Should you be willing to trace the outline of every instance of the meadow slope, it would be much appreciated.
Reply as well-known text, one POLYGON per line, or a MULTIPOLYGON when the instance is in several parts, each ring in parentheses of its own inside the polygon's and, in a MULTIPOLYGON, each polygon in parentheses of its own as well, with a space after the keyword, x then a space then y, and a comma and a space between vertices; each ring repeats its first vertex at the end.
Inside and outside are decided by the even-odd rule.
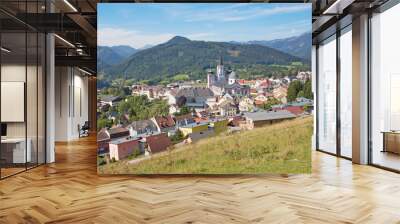
POLYGON ((152 158, 136 164, 130 164, 126 161, 121 161, 101 166, 98 168, 99 174, 250 174, 273 173, 283 174, 290 173, 311 173, 311 139, 313 127, 312 117, 307 117, 283 122, 268 126, 233 134, 225 134, 203 140, 176 150, 172 149, 160 156, 155 156, 152 158))

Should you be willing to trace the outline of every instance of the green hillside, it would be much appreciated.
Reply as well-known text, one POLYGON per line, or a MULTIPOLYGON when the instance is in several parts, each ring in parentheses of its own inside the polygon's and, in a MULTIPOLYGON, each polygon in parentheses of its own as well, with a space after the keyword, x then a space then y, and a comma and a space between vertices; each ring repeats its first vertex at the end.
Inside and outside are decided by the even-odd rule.
POLYGON ((130 57, 123 63, 103 69, 107 76, 111 78, 122 77, 139 80, 161 80, 181 73, 188 74, 191 79, 201 78, 205 78, 205 70, 210 67, 214 68, 220 56, 223 56, 224 64, 236 70, 263 71, 270 65, 292 65, 293 62, 302 62, 308 64, 307 60, 299 58, 265 46, 249 44, 240 44, 220 42, 192 41, 186 38, 177 36, 167 42, 142 51, 138 52, 130 57))
POLYGON ((204 174, 219 174, 240 173, 245 174, 268 173, 307 173, 311 172, 311 139, 313 126, 312 117, 308 117, 280 123, 235 134, 223 135, 201 140, 199 142, 176 149, 172 149, 163 155, 154 157, 136 164, 128 164, 127 161, 121 161, 105 165, 99 166, 99 174, 165 174, 187 174, 191 173, 204 174))

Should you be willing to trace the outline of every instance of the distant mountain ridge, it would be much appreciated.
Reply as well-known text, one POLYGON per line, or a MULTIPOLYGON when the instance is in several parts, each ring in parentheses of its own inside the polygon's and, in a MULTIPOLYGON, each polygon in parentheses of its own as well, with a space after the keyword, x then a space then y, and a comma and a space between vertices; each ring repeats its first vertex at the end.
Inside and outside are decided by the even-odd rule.
POLYGON ((256 44, 273 48, 292 55, 311 61, 312 36, 313 35, 309 32, 303 34, 298 36, 281 39, 272 40, 268 41, 250 41, 246 43, 252 44, 256 44))
POLYGON ((114 46, 110 47, 106 46, 98 46, 97 51, 97 61, 98 71, 102 71, 107 67, 121 63, 130 56, 137 52, 138 52, 138 50, 129 46, 125 45, 120 45, 118 46, 114 46))
POLYGON ((179 73, 204 72, 208 68, 215 65, 220 56, 224 57, 224 62, 230 66, 238 66, 245 67, 251 65, 269 65, 276 64, 287 65, 293 62, 301 62, 308 63, 307 60, 291 55, 269 47, 252 44, 237 44, 225 42, 201 41, 194 41, 185 37, 177 36, 168 41, 150 48, 142 50, 133 54, 120 64, 104 68, 104 73, 112 77, 119 76, 123 76, 140 80, 147 79, 161 78, 167 75, 173 75, 179 73))

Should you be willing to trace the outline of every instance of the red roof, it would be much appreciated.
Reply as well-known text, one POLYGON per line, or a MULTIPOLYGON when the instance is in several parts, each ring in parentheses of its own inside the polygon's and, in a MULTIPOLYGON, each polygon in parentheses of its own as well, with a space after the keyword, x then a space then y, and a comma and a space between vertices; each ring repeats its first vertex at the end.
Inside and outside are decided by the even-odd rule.
POLYGON ((257 100, 255 100, 255 104, 258 105, 263 105, 265 101, 257 100))
POLYGON ((196 123, 205 122, 203 121, 208 121, 209 119, 205 117, 195 117, 194 120, 196 123))
POLYGON ((299 106, 288 106, 284 108, 283 109, 288 111, 296 115, 297 116, 303 113, 304 113, 304 111, 303 107, 299 106))
POLYGON ((164 151, 171 145, 171 142, 166 133, 160 133, 162 134, 154 135, 146 137, 146 141, 152 153, 156 153, 164 151))
POLYGON ((156 116, 155 119, 157 123, 157 124, 160 128, 164 128, 171 127, 175 126, 175 122, 171 116, 169 115, 167 116, 156 116))

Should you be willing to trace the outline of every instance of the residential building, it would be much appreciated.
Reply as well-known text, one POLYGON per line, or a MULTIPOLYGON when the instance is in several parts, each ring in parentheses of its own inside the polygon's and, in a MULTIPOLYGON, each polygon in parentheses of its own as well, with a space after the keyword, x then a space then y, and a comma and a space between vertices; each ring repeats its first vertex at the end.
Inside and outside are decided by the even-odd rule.
POLYGON ((146 135, 150 134, 157 133, 159 132, 157 124, 152 120, 151 119, 149 120, 145 120, 135 121, 130 124, 126 127, 129 131, 130 136, 132 137, 136 137, 142 135, 146 135))
POLYGON ((208 88, 198 87, 194 87, 192 88, 175 89, 169 90, 166 94, 167 99, 168 97, 168 104, 171 105, 177 105, 180 98, 184 98, 184 105, 195 107, 204 107, 206 102, 208 98, 213 98, 214 96, 213 92, 208 88))
POLYGON ((134 150, 137 150, 139 153, 139 138, 135 138, 128 137, 124 138, 120 138, 110 141, 109 146, 109 155, 111 160, 115 160, 118 161, 124 159, 128 157, 134 153, 134 150))
POLYGON ((143 140, 144 141, 146 142, 146 155, 150 155, 156 153, 162 152, 167 150, 171 145, 172 144, 166 133, 158 133, 160 134, 149 135, 144 137, 143 140))
POLYGON ((168 116, 156 116, 150 119, 156 124, 158 132, 167 132, 175 129, 175 122, 172 116, 170 115, 166 115, 168 116))
POLYGON ((273 97, 279 100, 283 103, 287 103, 287 98, 286 100, 287 94, 287 87, 285 86, 279 86, 279 87, 274 89, 273 92, 273 97))
POLYGON ((177 128, 180 127, 195 123, 194 119, 192 114, 188 113, 190 114, 176 116, 174 117, 175 123, 177 128))
POLYGON ((109 153, 109 145, 110 139, 111 141, 110 135, 106 128, 102 128, 97 134, 97 139, 96 137, 98 149, 98 154, 102 154, 109 153))
POLYGON ((251 98, 247 97, 243 97, 240 101, 238 107, 239 107, 239 111, 242 112, 253 112, 255 108, 254 106, 254 102, 251 98))
POLYGON ((118 103, 122 101, 122 98, 119 96, 104 96, 100 98, 100 103, 103 105, 108 105, 112 107, 118 105, 118 103))
POLYGON ((186 136, 193 133, 202 132, 208 130, 208 123, 190 123, 192 124, 187 124, 189 125, 179 127, 179 130, 184 134, 182 135, 186 136))
POLYGON ((251 113, 244 113, 243 117, 247 120, 246 121, 247 129, 252 129, 257 127, 261 127, 267 125, 287 120, 296 118, 296 116, 290 112, 286 110, 281 110, 279 111, 259 111, 251 113))

